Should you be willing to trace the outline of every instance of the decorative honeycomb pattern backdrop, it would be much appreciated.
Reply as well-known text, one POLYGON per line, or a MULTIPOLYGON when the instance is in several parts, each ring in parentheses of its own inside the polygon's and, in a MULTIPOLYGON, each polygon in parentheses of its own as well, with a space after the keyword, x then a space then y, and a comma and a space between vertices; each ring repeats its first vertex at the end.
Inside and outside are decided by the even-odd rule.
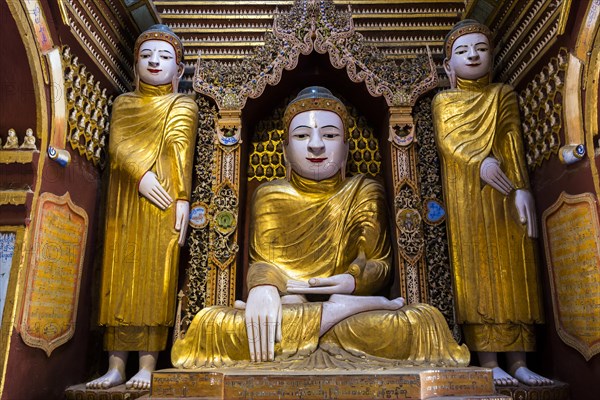
POLYGON ((63 68, 65 84, 65 94, 67 107, 68 129, 67 137, 72 148, 97 166, 104 167, 106 156, 107 137, 109 130, 109 121, 110 109, 113 101, 112 96, 107 97, 105 88, 100 88, 100 82, 95 80, 94 76, 86 71, 86 67, 80 64, 77 56, 73 55, 68 46, 63 46, 62 51, 63 68))
POLYGON ((561 48, 557 57, 553 57, 547 65, 533 79, 519 95, 519 104, 522 114, 522 125, 525 142, 527 164, 530 169, 534 169, 538 167, 553 154, 557 154, 560 146, 560 133, 562 129, 562 106, 565 78, 568 62, 568 56, 566 48, 561 48))
MULTIPOLYGON (((283 156, 283 147, 282 138, 283 132, 282 119, 285 108, 283 107, 276 110, 271 118, 259 122, 252 138, 252 147, 247 174, 249 180, 267 181, 285 177, 286 171, 283 156)), ((381 158, 378 140, 374 137, 373 130, 369 127, 365 118, 359 115, 355 108, 347 105, 351 120, 349 146, 349 155, 347 165, 347 176, 360 173, 372 176, 379 175, 381 170, 381 158)))

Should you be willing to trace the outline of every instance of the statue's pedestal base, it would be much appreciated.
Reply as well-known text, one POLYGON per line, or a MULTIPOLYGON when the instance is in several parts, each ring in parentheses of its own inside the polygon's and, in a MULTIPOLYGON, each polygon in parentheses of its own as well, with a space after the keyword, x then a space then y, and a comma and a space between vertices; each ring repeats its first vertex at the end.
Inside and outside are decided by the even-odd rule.
POLYGON ((155 371, 152 376, 150 399, 225 399, 229 400, 240 399, 320 399, 435 399, 443 397, 445 400, 466 398, 473 399, 510 399, 495 393, 490 369, 470 367, 471 368, 402 368, 387 370, 348 371, 336 370, 314 370, 310 371, 231 369, 180 370, 174 369, 155 371))
POLYGON ((537 387, 522 385, 517 386, 499 387, 496 388, 497 393, 505 395, 518 400, 537 400, 541 399, 546 400, 570 400, 569 391, 569 385, 562 382, 555 381, 555 383, 551 386, 543 386, 537 387))
POLYGON ((85 383, 80 384, 68 387, 65 391, 65 399, 70 400, 133 400, 149 394, 148 390, 127 390, 124 384, 107 389, 87 390, 85 383))

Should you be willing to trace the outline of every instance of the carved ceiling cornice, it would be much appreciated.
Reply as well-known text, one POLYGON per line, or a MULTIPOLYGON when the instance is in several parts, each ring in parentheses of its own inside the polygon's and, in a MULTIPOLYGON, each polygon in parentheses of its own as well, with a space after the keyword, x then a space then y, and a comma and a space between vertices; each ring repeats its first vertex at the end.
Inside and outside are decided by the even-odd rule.
MULTIPOLYGON (((164 23, 168 25, 181 37, 186 49, 186 73, 180 86, 185 90, 191 90, 195 63, 200 52, 204 60, 240 60, 251 56, 257 47, 265 46, 265 33, 271 32, 276 12, 288 12, 295 2, 291 0, 154 0, 154 4, 164 23)), ((401 60, 427 54, 428 46, 440 75, 444 76, 442 65, 443 55, 443 37, 465 12, 465 2, 452 0, 335 0, 331 2, 339 7, 351 6, 352 17, 355 31, 363 35, 365 43, 378 49, 386 57, 401 60)))
POLYGON ((345 68, 349 78, 355 82, 365 82, 368 91, 374 96, 383 96, 390 107, 412 106, 420 95, 437 85, 436 65, 429 53, 399 60, 390 59, 375 47, 367 43, 363 35, 357 32, 354 27, 353 14, 350 9, 340 10, 329 0, 298 0, 289 11, 276 13, 272 30, 264 35, 264 45, 257 47, 253 53, 240 61, 232 62, 198 59, 193 84, 195 90, 214 99, 220 109, 242 109, 248 97, 255 98, 261 95, 267 84, 275 85, 280 81, 283 71, 295 69, 301 54, 307 55, 315 51, 322 54, 328 54, 332 65, 339 69, 345 68))
POLYGON ((497 81, 505 82, 515 86, 519 84, 521 80, 542 58, 564 32, 571 8, 572 0, 533 0, 525 2, 516 0, 497 1, 492 7, 487 0, 475 0, 470 3, 467 15, 483 21, 490 27, 495 38, 495 63, 494 72, 497 81))

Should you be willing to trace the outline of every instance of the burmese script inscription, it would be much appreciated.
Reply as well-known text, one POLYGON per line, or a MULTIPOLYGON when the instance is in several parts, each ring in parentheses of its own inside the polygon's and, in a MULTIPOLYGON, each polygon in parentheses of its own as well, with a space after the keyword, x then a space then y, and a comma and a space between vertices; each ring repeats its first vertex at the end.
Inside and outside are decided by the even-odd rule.
POLYGON ((256 370, 239 368, 212 372, 205 370, 189 370, 183 371, 169 370, 155 371, 152 376, 152 396, 165 399, 195 398, 216 399, 245 399, 264 400, 277 398, 326 399, 411 399, 450 396, 487 396, 495 394, 490 370, 475 368, 428 369, 410 368, 387 371, 362 371, 358 373, 336 370, 320 370, 318 375, 300 371, 264 370, 256 370))
POLYGON ((27 283, 20 330, 24 342, 31 346, 43 349, 49 356, 53 350, 70 339, 74 334, 80 282, 88 225, 88 219, 85 210, 73 204, 68 193, 60 197, 44 192, 40 197, 36 216, 33 243, 27 275, 27 283))
POLYGON ((590 193, 572 196, 563 192, 555 204, 545 211, 542 217, 547 261, 550 278, 556 328, 562 340, 576 349, 588 360, 594 355, 600 352, 600 284, 600 243, 596 198, 590 193))

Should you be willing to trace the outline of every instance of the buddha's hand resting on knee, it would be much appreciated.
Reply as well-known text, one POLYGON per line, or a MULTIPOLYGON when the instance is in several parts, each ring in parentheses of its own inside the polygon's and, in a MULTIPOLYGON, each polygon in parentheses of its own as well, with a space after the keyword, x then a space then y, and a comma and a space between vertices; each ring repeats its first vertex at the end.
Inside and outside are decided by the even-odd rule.
POLYGON ((352 275, 346 273, 324 278, 311 278, 308 282, 296 280, 289 280, 287 286, 288 293, 297 294, 352 294, 355 288, 355 280, 352 275))
POLYGON ((250 356, 252 362, 271 361, 274 359, 274 344, 281 341, 281 327, 282 311, 281 302, 278 290, 275 286, 267 285, 253 287, 249 293, 245 308, 245 316, 250 356))

